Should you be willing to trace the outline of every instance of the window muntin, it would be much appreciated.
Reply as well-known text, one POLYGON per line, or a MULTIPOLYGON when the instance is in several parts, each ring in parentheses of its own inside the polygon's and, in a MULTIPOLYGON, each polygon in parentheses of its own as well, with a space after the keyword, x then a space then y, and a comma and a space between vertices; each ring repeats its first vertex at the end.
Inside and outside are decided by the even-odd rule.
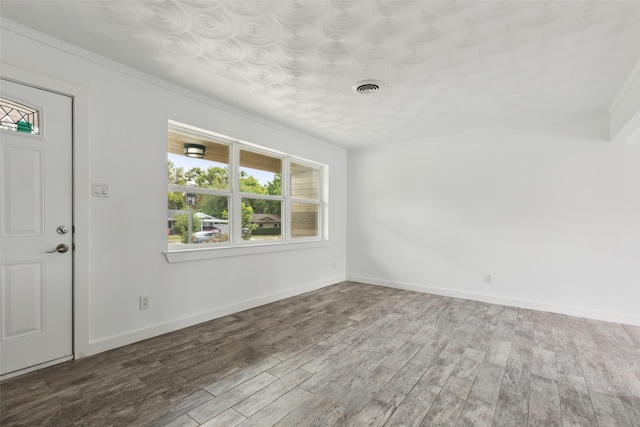
POLYGON ((169 216, 169 251, 211 246, 234 247, 239 245, 284 242, 288 240, 317 240, 326 235, 322 230, 324 222, 323 215, 326 208, 324 201, 323 178, 324 167, 318 164, 189 127, 170 122, 168 144, 168 206, 176 211, 177 217, 169 216), (184 144, 196 144, 206 147, 204 159, 187 158, 184 154, 184 144), (190 207, 192 218, 191 229, 187 232, 183 215, 188 214, 190 207), (214 234, 206 229, 216 220, 214 234), (175 230, 170 226, 177 223, 178 218, 182 221, 175 230), (187 195, 191 195, 191 205, 186 204, 187 195))
POLYGON ((40 134, 40 115, 38 109, 4 98, 0 98, 0 129, 3 129, 33 134, 40 134))

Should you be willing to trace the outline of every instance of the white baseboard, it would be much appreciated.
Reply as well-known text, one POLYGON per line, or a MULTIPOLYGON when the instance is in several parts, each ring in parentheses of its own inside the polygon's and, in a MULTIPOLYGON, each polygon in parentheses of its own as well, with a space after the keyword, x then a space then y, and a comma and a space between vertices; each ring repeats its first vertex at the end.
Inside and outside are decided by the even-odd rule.
POLYGON ((244 301, 205 312, 160 324, 95 341, 90 343, 90 355, 99 353, 171 332, 228 315, 229 315, 294 296, 315 290, 338 283, 342 282, 346 280, 345 276, 336 277, 269 295, 244 301))
POLYGON ((468 292, 435 287, 390 281, 358 276, 347 276, 347 280, 367 284, 445 296, 503 305, 540 311, 544 311, 597 320, 640 326, 640 316, 607 312, 577 307, 560 305, 534 301, 502 297, 493 295, 468 292))

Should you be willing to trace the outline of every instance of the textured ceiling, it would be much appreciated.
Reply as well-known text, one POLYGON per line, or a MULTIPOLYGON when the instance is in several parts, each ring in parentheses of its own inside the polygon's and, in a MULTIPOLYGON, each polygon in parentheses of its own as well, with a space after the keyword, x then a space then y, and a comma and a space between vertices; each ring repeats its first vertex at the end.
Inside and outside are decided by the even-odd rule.
POLYGON ((506 127, 606 110, 640 56, 640 1, 453 1, 297 0, 258 1, 216 0, 134 1, 66 1, 1 1, 0 14, 8 19, 184 87, 341 146, 355 148, 506 127), (372 94, 356 94, 351 87, 365 78, 385 82, 381 90, 372 94))

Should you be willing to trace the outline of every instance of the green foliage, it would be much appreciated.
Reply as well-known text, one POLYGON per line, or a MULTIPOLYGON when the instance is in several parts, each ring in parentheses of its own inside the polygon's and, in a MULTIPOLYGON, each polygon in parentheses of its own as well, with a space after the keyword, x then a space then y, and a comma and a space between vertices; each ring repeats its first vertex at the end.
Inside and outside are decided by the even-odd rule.
MULTIPOLYGON (((249 240, 252 232, 257 226, 251 222, 253 215, 253 208, 243 202, 241 205, 242 211, 242 236, 243 240, 249 240)), ((222 219, 229 219, 229 215, 226 209, 222 214, 222 219)))
POLYGON ((188 243, 188 238, 190 232, 192 234, 196 231, 200 231, 201 223, 200 219, 194 216, 192 218, 192 230, 188 230, 188 214, 176 214, 172 216, 176 221, 173 230, 177 233, 181 235, 181 239, 182 243, 188 243))
MULTIPOLYGON (((273 195, 281 195, 281 174, 275 174, 274 179, 263 186, 252 176, 247 176, 245 171, 241 171, 240 186, 241 192, 256 194, 273 195)), ((280 201, 253 199, 244 199, 244 203, 252 207, 253 213, 260 214, 276 214, 280 215, 282 207, 280 201)))
POLYGON ((261 214, 281 214, 281 202, 279 201, 268 200, 254 199, 245 199, 245 203, 246 203, 252 207, 254 213, 261 214))
POLYGON ((203 170, 199 167, 195 167, 186 172, 185 176, 187 177, 188 182, 200 188, 224 189, 228 189, 229 185, 228 171, 227 168, 215 167, 211 167, 206 170, 203 170))
POLYGON ((184 171, 183 167, 176 167, 173 162, 169 160, 168 163, 168 185, 187 185, 187 178, 184 171))
POLYGON ((258 236, 267 235, 281 235, 282 231, 281 228, 277 227, 271 227, 267 228, 263 227, 257 227, 259 228, 255 228, 252 232, 252 235, 258 236))
MULTIPOLYGON (((173 162, 168 161, 168 184, 186 186, 192 185, 202 188, 229 189, 229 168, 211 167, 205 170, 199 167, 195 167, 186 171, 181 167, 176 167, 173 162)), ((282 205, 281 201, 253 199, 247 198, 242 201, 242 219, 243 239, 248 240, 251 234, 257 227, 251 223, 253 213, 281 215, 282 205)), ((263 185, 254 177, 249 175, 244 171, 240 171, 240 192, 262 195, 282 195, 281 180, 281 174, 276 174, 273 180, 263 185)), ((229 198, 225 196, 219 196, 196 194, 196 203, 192 211, 204 213, 217 218, 228 219, 229 198)), ((175 192, 168 192, 168 209, 182 210, 186 208, 183 193, 175 192)), ((173 216, 179 218, 173 230, 182 235, 183 243, 189 237, 186 232, 187 224, 187 214, 173 216)), ((200 219, 193 217, 193 230, 200 230, 200 219)))
POLYGON ((273 181, 268 182, 266 186, 267 192, 267 194, 272 195, 280 195, 282 194, 281 183, 281 175, 277 173, 274 177, 273 181))
POLYGON ((261 185, 257 179, 252 176, 248 176, 245 171, 240 171, 240 191, 245 193, 260 194, 267 194, 267 188, 261 185))
POLYGON ((223 218, 223 212, 228 211, 228 202, 229 198, 225 196, 202 195, 197 200, 196 210, 198 211, 217 218, 223 218))
POLYGON ((253 215, 254 212, 252 207, 247 205, 243 201, 242 206, 242 220, 243 236, 243 240, 249 240, 251 233, 257 226, 252 223, 253 215))
POLYGON ((184 207, 184 202, 185 202, 183 193, 172 192, 168 192, 168 209, 175 210, 182 210, 185 206, 184 207))

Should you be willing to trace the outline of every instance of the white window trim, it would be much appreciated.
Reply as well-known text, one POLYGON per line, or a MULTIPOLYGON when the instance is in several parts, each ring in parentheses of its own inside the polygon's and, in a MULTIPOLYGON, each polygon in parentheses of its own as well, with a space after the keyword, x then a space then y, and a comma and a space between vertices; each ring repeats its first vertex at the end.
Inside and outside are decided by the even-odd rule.
POLYGON ((253 240, 242 241, 242 221, 230 221, 230 241, 210 244, 203 247, 199 245, 181 245, 177 248, 170 249, 168 245, 164 253, 168 263, 175 263, 274 252, 325 247, 329 245, 327 216, 328 204, 327 184, 328 180, 328 166, 235 139, 173 121, 169 121, 169 130, 209 137, 216 141, 230 145, 229 171, 230 177, 230 188, 225 190, 198 188, 174 185, 168 186, 168 191, 189 192, 230 197, 229 218, 235 218, 240 211, 243 198, 249 198, 281 201, 283 205, 281 212, 281 239, 260 242, 253 240), (281 185, 282 194, 278 196, 240 192, 240 171, 239 162, 241 149, 281 158, 283 167, 281 185), (291 162, 320 169, 320 200, 310 200, 291 197, 289 193, 289 174, 291 162), (292 203, 304 203, 319 205, 318 235, 310 237, 291 237, 290 211, 292 203))
POLYGON ((227 246, 221 247, 211 246, 204 248, 191 248, 164 252, 166 258, 169 263, 174 263, 212 259, 237 256, 250 255, 265 253, 326 247, 329 245, 329 241, 321 238, 317 238, 312 240, 308 239, 304 240, 293 239, 288 241, 283 241, 268 243, 248 243, 237 246, 227 246))

